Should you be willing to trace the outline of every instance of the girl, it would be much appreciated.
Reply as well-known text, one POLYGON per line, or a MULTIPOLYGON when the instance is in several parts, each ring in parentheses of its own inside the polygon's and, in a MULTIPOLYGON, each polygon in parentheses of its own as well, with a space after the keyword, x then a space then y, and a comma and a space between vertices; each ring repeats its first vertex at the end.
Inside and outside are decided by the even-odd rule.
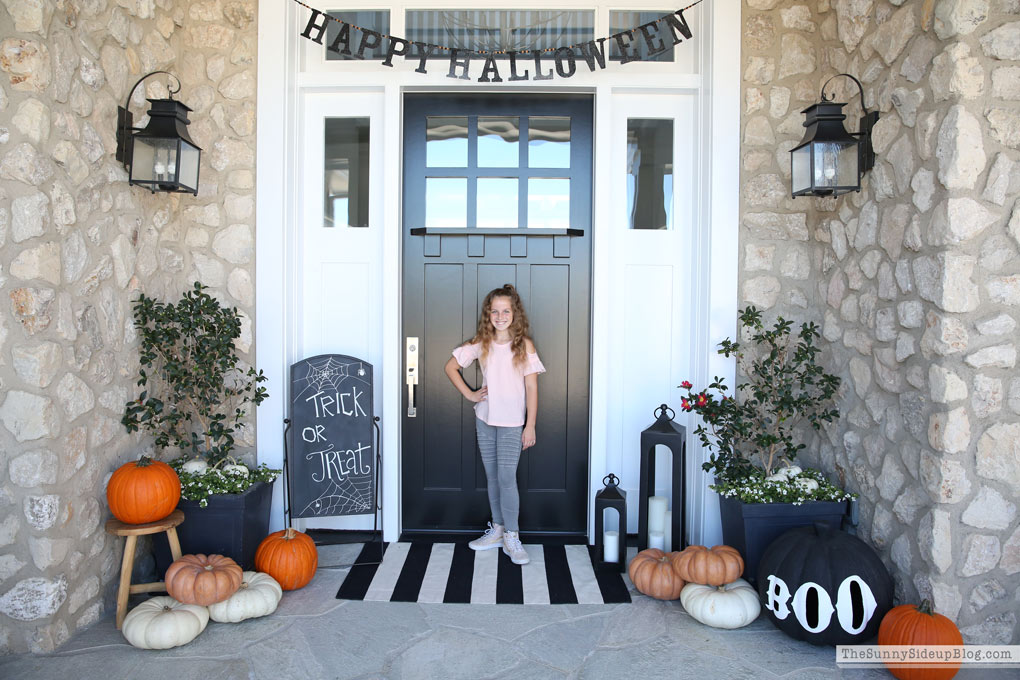
POLYGON ((521 300, 513 285, 508 284, 489 292, 484 299, 475 337, 454 350, 444 369, 452 383, 465 398, 475 403, 477 441, 486 474, 492 520, 483 535, 468 545, 475 550, 487 550, 500 546, 515 564, 528 564, 529 558, 520 541, 518 524, 519 502, 516 473, 521 451, 536 444, 537 392, 537 375, 545 371, 529 336, 530 328, 521 300), (483 375, 482 387, 475 392, 464 381, 460 371, 478 359, 483 375))

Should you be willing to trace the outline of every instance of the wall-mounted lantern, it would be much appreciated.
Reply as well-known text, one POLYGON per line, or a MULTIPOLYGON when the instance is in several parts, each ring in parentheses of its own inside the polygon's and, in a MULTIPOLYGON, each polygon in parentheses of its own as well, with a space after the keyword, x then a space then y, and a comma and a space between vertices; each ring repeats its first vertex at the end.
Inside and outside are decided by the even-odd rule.
POLYGON ((869 112, 864 105, 864 93, 860 82, 853 76, 843 73, 832 77, 821 87, 821 101, 802 111, 806 118, 804 125, 806 132, 799 145, 791 149, 792 196, 836 196, 861 189, 861 177, 874 166, 875 158, 871 140, 871 130, 879 118, 878 112, 869 112), (826 97, 825 88, 834 78, 849 77, 859 88, 864 115, 860 118, 860 132, 848 133, 842 124, 847 117, 841 112, 846 103, 833 103, 834 95, 826 97))
POLYGON ((140 78, 131 91, 124 107, 118 107, 117 151, 116 158, 124 163, 129 172, 129 184, 142 186, 152 191, 190 193, 197 195, 201 150, 190 138, 187 127, 190 122, 186 114, 192 110, 182 103, 173 99, 173 95, 181 90, 180 82, 174 75, 164 71, 156 71, 140 78), (149 121, 145 128, 134 128, 132 115, 128 109, 134 91, 143 80, 160 72, 177 80, 177 88, 170 91, 168 99, 148 99, 151 105, 148 113, 149 121))

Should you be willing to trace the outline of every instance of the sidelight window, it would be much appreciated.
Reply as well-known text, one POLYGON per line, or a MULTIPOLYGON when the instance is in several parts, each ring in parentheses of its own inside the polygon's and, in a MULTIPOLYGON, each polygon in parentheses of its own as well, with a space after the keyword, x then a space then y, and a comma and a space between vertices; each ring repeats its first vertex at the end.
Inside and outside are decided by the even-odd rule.
POLYGON ((324 226, 369 227, 369 150, 370 130, 369 117, 359 118, 326 118, 324 125, 324 226))
POLYGON ((660 119, 627 119, 627 143, 626 152, 627 210, 630 229, 668 230, 672 228, 673 184, 673 121, 660 119))

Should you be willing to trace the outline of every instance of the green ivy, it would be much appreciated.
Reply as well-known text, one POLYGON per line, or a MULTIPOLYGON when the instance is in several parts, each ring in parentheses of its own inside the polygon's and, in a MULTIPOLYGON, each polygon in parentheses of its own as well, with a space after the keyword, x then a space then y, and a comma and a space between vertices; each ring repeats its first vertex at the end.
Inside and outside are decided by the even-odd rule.
POLYGON ((199 501, 199 506, 203 508, 208 506, 208 496, 212 494, 241 494, 257 482, 273 482, 282 471, 268 468, 264 463, 249 471, 247 475, 234 473, 211 467, 201 473, 190 473, 183 470, 184 464, 189 460, 185 455, 168 462, 177 473, 181 483, 181 497, 188 500, 199 501))
MULTIPOLYGON (((738 314, 741 325, 750 340, 747 353, 743 345, 728 338, 719 344, 718 354, 736 357, 744 379, 733 396, 722 378, 718 377, 705 389, 694 391, 692 384, 686 381, 680 386, 688 392, 681 402, 682 409, 701 416, 695 433, 711 455, 702 469, 714 473, 718 486, 734 495, 751 480, 764 479, 784 464, 790 465, 805 445, 799 441, 799 429, 805 423, 815 430, 839 417, 839 412, 832 405, 840 383, 839 377, 825 372, 816 360, 821 349, 815 344, 820 335, 817 324, 805 322, 794 336, 792 321, 779 317, 771 328, 764 326, 761 311, 750 305, 738 314)), ((779 498, 794 494, 770 486, 764 487, 755 481, 753 494, 779 498)))
POLYGON ((241 316, 236 308, 226 308, 206 292, 206 287, 197 282, 176 304, 160 302, 141 293, 134 306, 134 320, 140 336, 139 396, 126 404, 122 422, 130 433, 142 428, 153 435, 156 447, 161 450, 173 446, 205 458, 213 465, 225 460, 234 448, 236 428, 246 416, 248 404, 258 405, 268 397, 266 389, 258 384, 268 379, 252 367, 242 371, 234 342, 241 333, 241 316))

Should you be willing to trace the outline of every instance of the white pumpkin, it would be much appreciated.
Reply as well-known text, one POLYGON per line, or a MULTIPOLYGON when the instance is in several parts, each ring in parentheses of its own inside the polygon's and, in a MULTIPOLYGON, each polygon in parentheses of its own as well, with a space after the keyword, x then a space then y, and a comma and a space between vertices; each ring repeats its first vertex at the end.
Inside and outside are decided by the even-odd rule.
POLYGON ((766 477, 766 481, 775 482, 783 482, 787 481, 786 475, 781 471, 780 471, 766 477))
POLYGON ((708 626, 726 629, 735 629, 748 625, 756 619, 761 611, 758 593, 744 579, 738 579, 733 582, 720 587, 716 587, 691 583, 685 586, 681 592, 680 599, 685 610, 696 620, 708 626))
POLYGON ((784 471, 787 477, 791 479, 801 474, 803 471, 801 467, 794 465, 792 465, 785 468, 784 471))
POLYGON ((817 481, 808 477, 794 479, 794 483, 801 487, 804 491, 809 492, 815 491, 820 487, 817 481))
POLYGON ((269 574, 245 570, 240 588, 227 600, 209 606, 210 617, 216 622, 235 623, 247 619, 268 615, 275 611, 282 596, 283 591, 279 583, 269 574))
POLYGON ((199 459, 192 459, 184 463, 182 467, 183 471, 192 474, 202 474, 209 468, 208 464, 205 460, 199 459))
POLYGON ((227 465, 222 468, 223 472, 230 475, 245 476, 245 477, 249 475, 249 469, 245 465, 237 464, 230 464, 232 465, 227 465))
POLYGON ((196 638, 207 626, 209 619, 209 613, 207 607, 182 603, 169 596, 156 596, 132 609, 124 618, 121 629, 124 636, 132 646, 144 649, 166 649, 186 644, 196 638))

